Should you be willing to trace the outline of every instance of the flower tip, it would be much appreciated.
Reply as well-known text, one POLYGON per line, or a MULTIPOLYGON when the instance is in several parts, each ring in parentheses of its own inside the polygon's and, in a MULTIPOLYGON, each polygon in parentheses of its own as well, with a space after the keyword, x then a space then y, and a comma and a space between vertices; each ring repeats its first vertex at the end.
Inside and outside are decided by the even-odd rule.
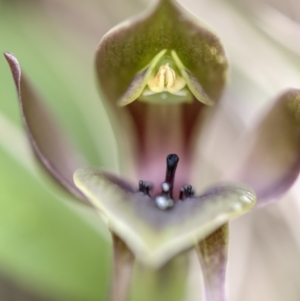
POLYGON ((16 58, 12 53, 8 52, 4 52, 3 54, 7 61, 9 62, 13 62, 18 63, 17 59, 16 58))
POLYGON ((131 100, 129 100, 121 98, 117 103, 117 106, 120 107, 124 107, 133 102, 135 99, 131 100))
POLYGON ((79 182, 79 178, 81 178, 84 174, 84 170, 82 169, 78 169, 74 172, 73 177, 73 179, 76 186, 77 186, 78 182, 79 182))
POLYGON ((166 159, 167 161, 167 165, 170 169, 171 168, 173 167, 173 169, 175 165, 176 167, 179 161, 179 158, 177 154, 169 154, 166 159))
POLYGON ((86 178, 86 171, 83 169, 78 169, 74 172, 73 176, 73 180, 75 185, 81 192, 85 197, 85 194, 86 196, 85 191, 82 186, 83 186, 82 183, 82 179, 86 178))
POLYGON ((10 56, 11 55, 13 55, 9 52, 4 52, 3 54, 6 58, 10 56))
POLYGON ((17 59, 13 54, 8 52, 4 52, 3 54, 7 61, 11 70, 15 83, 17 87, 18 90, 19 88, 19 84, 21 76, 21 69, 19 63, 17 59))

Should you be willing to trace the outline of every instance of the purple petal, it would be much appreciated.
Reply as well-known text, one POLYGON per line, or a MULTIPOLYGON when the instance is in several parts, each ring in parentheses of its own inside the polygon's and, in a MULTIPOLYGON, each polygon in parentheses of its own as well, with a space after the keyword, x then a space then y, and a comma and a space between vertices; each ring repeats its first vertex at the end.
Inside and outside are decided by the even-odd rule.
POLYGON ((73 147, 71 147, 58 124, 42 101, 40 97, 34 90, 21 72, 20 66, 16 58, 11 53, 4 53, 5 57, 9 64, 16 86, 24 123, 30 143, 35 154, 39 161, 49 174, 55 179, 68 191, 74 196, 83 200, 87 200, 79 190, 78 190, 73 181, 73 172, 80 167, 87 166, 83 162, 82 158, 78 155, 73 147))
POLYGON ((290 89, 281 95, 276 101, 271 109, 244 143, 244 147, 247 152, 244 162, 239 168, 235 176, 240 181, 247 184, 255 190, 258 198, 258 205, 263 205, 280 196, 290 188, 298 176, 300 169, 300 90, 294 89, 290 89))

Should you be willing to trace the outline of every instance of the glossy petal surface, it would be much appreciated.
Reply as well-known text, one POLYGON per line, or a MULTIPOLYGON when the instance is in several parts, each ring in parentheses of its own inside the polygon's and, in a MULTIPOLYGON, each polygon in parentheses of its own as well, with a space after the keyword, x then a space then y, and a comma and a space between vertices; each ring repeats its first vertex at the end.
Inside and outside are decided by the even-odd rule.
POLYGON ((110 229, 123 239, 138 259, 146 264, 159 267, 179 252, 191 247, 199 241, 233 218, 243 214, 255 204, 255 196, 252 191, 244 187, 233 185, 219 185, 207 191, 198 197, 189 198, 184 201, 176 201, 173 207, 168 210, 160 210, 156 205, 154 199, 147 196, 140 192, 136 192, 128 185, 124 186, 121 181, 117 181, 109 175, 95 169, 86 169, 76 171, 74 178, 76 184, 97 208, 106 215, 110 229))
POLYGON ((250 137, 248 137, 243 146, 246 153, 246 157, 244 162, 235 176, 241 182, 246 183, 256 191, 258 200, 258 205, 263 205, 272 200, 278 197, 289 189, 298 176, 300 169, 300 90, 295 89, 291 89, 282 94, 275 102, 273 106, 260 123, 250 137))
POLYGON ((25 77, 21 72, 20 66, 16 58, 11 54, 5 52, 5 57, 9 63, 16 86, 20 104, 23 120, 31 146, 35 154, 39 161, 49 174, 55 178, 65 189, 78 198, 86 199, 73 183, 73 174, 76 169, 86 165, 70 144, 67 138, 59 127, 57 122, 51 114, 44 103, 25 77))

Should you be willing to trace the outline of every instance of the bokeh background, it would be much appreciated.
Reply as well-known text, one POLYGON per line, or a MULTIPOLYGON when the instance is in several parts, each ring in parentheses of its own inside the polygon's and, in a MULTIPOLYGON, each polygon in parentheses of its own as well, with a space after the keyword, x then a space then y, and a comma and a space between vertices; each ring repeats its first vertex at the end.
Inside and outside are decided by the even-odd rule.
MULTIPOLYGON (((34 161, 22 127, 15 89, 7 63, 3 57, 0 61, 0 301, 18 300, 97 301, 106 299, 109 286, 111 259, 110 238, 105 227, 92 210, 73 201, 49 179, 34 161)), ((23 70, 39 90, 74 142, 88 158, 90 165, 117 170, 117 148, 107 115, 97 93, 93 64, 95 50, 100 39, 106 31, 121 21, 141 11, 155 1, 128 0, 0 0, 0 50, 12 52, 18 58, 23 70)), ((300 87, 300 7, 297 0, 178 0, 188 9, 208 23, 216 30, 224 43, 231 64, 230 81, 223 100, 223 108, 235 121, 236 128, 247 132, 278 93, 289 87, 300 87)), ((300 301, 300 289, 300 185, 298 181, 287 195, 276 204, 262 210, 252 212, 232 223, 229 267, 228 272, 230 301, 259 301, 300 301)), ((191 277, 187 301, 199 300, 199 275, 191 277)), ((223 162, 219 151, 215 159, 221 167, 223 162)))

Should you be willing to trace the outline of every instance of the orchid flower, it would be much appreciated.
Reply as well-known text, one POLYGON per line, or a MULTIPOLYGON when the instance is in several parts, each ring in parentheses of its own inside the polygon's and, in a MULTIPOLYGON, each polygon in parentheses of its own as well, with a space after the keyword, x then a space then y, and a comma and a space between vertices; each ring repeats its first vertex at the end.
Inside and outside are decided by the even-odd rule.
POLYGON ((114 238, 115 266, 113 300, 125 300, 128 296, 128 275, 123 275, 125 267, 131 269, 135 259, 140 266, 155 269, 158 278, 167 271, 185 272, 186 262, 183 258, 191 248, 195 248, 200 259, 206 283, 205 287, 207 299, 212 301, 225 300, 225 275, 227 255, 228 233, 227 223, 234 218, 243 214, 253 207, 257 198, 257 206, 262 206, 278 198, 293 184, 300 170, 300 127, 299 116, 300 90, 289 89, 277 98, 265 116, 239 146, 233 145, 236 156, 242 155, 240 160, 235 157, 234 169, 222 176, 226 180, 231 180, 232 184, 226 183, 216 183, 210 188, 205 187, 193 169, 201 159, 195 149, 220 107, 218 103, 226 82, 228 64, 223 46, 214 31, 190 14, 175 1, 161 0, 156 6, 142 15, 125 22, 114 28, 102 38, 96 53, 96 68, 101 98, 107 105, 117 138, 123 177, 88 166, 68 140, 47 108, 21 71, 18 61, 11 53, 5 53, 16 85, 26 131, 36 157, 48 173, 63 187, 77 199, 92 203, 106 220, 114 238))

